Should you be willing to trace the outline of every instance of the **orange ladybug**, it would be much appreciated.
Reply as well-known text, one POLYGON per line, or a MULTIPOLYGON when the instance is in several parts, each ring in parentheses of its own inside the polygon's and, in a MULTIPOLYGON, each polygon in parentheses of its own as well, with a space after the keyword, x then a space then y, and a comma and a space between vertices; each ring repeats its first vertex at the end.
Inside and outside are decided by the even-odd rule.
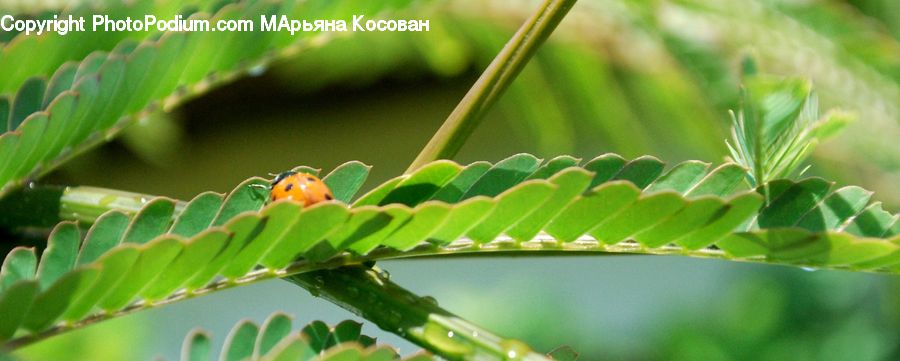
POLYGON ((271 184, 271 200, 275 201, 283 199, 290 199, 304 204, 304 206, 309 206, 322 201, 329 201, 334 199, 333 194, 324 182, 314 175, 292 171, 288 171, 277 175, 271 184))

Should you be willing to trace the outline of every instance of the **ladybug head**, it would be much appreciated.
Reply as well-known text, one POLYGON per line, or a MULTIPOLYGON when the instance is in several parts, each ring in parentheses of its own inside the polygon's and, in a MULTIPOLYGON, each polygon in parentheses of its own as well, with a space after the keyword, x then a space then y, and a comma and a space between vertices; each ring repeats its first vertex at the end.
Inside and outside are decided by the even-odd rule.
POLYGON ((294 171, 286 171, 277 175, 274 179, 271 184, 273 187, 280 182, 286 178, 296 174, 298 173, 294 171))

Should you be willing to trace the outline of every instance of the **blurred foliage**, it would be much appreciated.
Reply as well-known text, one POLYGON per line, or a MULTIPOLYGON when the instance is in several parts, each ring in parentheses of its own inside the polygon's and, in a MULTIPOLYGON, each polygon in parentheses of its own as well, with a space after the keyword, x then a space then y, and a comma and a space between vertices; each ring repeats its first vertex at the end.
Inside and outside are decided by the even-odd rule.
MULTIPOLYGON (((726 155, 727 110, 739 108, 738 61, 747 51, 757 55, 764 71, 811 78, 819 92, 823 108, 838 107, 860 113, 859 120, 837 139, 823 144, 813 155, 812 173, 874 190, 890 209, 900 207, 900 143, 900 89, 900 3, 894 0, 743 0, 582 0, 557 33, 509 91, 494 114, 507 121, 520 143, 497 135, 495 125, 485 124, 496 148, 476 148, 473 152, 490 153, 502 145, 543 155, 564 153, 591 154, 612 151, 631 157, 646 153, 664 155, 670 161, 693 158, 713 160, 726 155)), ((124 184, 150 183, 150 194, 192 194, 198 185, 230 184, 211 169, 227 164, 236 178, 249 176, 248 166, 277 167, 267 155, 283 149, 295 149, 298 157, 314 157, 324 168, 342 159, 349 145, 371 154, 372 146, 426 136, 428 129, 411 129, 421 125, 423 114, 435 115, 464 79, 483 68, 532 7, 513 0, 447 0, 417 9, 409 15, 431 18, 432 32, 423 34, 355 34, 302 54, 273 68, 264 80, 277 80, 278 89, 318 96, 281 98, 284 103, 305 99, 308 103, 361 95, 344 89, 375 89, 383 98, 366 98, 359 110, 323 118, 340 123, 320 147, 296 143, 297 134, 319 137, 319 129, 301 125, 324 119, 296 108, 274 108, 268 113, 234 115, 228 120, 209 115, 184 119, 189 137, 202 130, 219 139, 202 144, 176 136, 182 132, 168 123, 153 126, 158 137, 121 141, 149 163, 165 163, 177 147, 185 166, 164 169, 183 178, 164 185, 143 164, 127 171, 124 184), (229 125, 258 131, 234 140, 222 135, 229 125), (403 99, 384 99, 399 86, 419 83, 425 86, 405 90, 403 99), (401 117, 384 114, 383 101, 407 108, 401 117), (236 149, 227 145, 247 144, 252 137, 272 148, 246 146, 236 149), (172 148, 154 149, 155 140, 167 139, 172 148), (199 117, 212 122, 203 128, 195 123, 199 117), (436 94, 423 88, 449 87, 436 94), (277 125, 259 128, 267 119, 277 125)), ((658 349, 629 350, 620 355, 601 350, 578 349, 584 359, 831 359, 890 360, 899 358, 900 286, 894 279, 836 272, 801 273, 777 269, 731 278, 721 292, 726 302, 702 302, 672 311, 672 318, 660 320, 656 336, 637 343, 658 345, 658 349)), ((567 331, 547 313, 546 303, 536 301, 528 328, 511 319, 534 344, 547 349, 559 345, 541 344, 548 334, 567 331)), ((111 159, 123 163, 122 150, 115 144, 70 166, 68 175, 87 182, 117 175, 97 173, 95 165, 111 159)), ((203 100, 213 104, 253 102, 216 93, 203 100)), ((400 168, 404 162, 388 153, 373 155, 400 168)), ((555 309, 553 314, 576 318, 578 312, 555 309)), ((78 348, 54 345, 50 342, 41 345, 58 351, 78 348)), ((182 111, 195 115, 198 104, 190 104, 182 111)), ((391 148, 415 148, 416 144, 391 144, 391 148)), ((93 341, 81 340, 74 343, 88 346, 93 341)), ((347 107, 347 103, 331 103, 333 107, 347 107)), ((394 172, 382 166, 382 176, 394 172)), ((287 164, 302 163, 293 157, 287 164)))
MULTIPOLYGON (((861 121, 848 127, 848 132, 815 151, 812 173, 863 186, 884 194, 890 207, 900 206, 900 197, 892 186, 900 181, 900 149, 894 140, 900 137, 900 86, 900 44, 888 30, 888 16, 869 17, 859 10, 892 6, 889 1, 858 2, 859 9, 838 1, 787 1, 765 0, 738 2, 719 0, 638 1, 582 0, 548 43, 516 81, 498 106, 519 137, 535 143, 537 154, 617 152, 627 156, 664 153, 668 159, 717 159, 727 153, 723 143, 728 125, 728 110, 739 109, 739 61, 748 51, 757 55, 763 72, 810 78, 819 92, 823 109, 838 107, 858 113, 861 121)), ((330 85, 363 87, 386 77, 412 79, 428 74, 441 77, 457 76, 471 69, 483 69, 531 8, 512 1, 437 1, 412 13, 432 19, 433 31, 423 34, 358 34, 317 49, 275 69, 285 86, 312 93, 330 85)))
POLYGON ((93 360, 123 360, 132 359, 134 354, 148 353, 146 339, 152 335, 152 320, 144 315, 135 315, 130 317, 120 318, 110 322, 105 322, 68 334, 64 337, 55 338, 17 350, 12 356, 21 361, 93 360))
POLYGON ((660 348, 647 353, 649 359, 672 360, 692 360, 705 359, 728 360, 897 360, 900 356, 900 317, 897 280, 872 278, 862 279, 846 274, 825 272, 810 274, 773 270, 750 276, 736 277, 724 291, 724 303, 699 302, 690 312, 681 312, 662 324, 655 338, 660 348))
MULTIPOLYGON (((475 292, 478 286, 462 286, 447 293, 464 292, 472 296, 459 306, 461 312, 500 332, 519 338, 540 350, 551 351, 563 342, 580 353, 583 360, 897 360, 900 353, 900 281, 889 277, 877 277, 834 271, 808 271, 748 265, 726 271, 715 277, 720 286, 713 292, 667 300, 656 308, 640 310, 646 317, 628 322, 615 320, 610 314, 635 312, 627 305, 613 303, 621 297, 609 293, 620 289, 621 285, 611 285, 600 290, 589 300, 572 299, 579 293, 570 286, 555 286, 566 272, 563 266, 550 267, 559 276, 543 279, 505 278, 501 284, 475 292), (605 317, 584 316, 585 306, 602 313, 605 308, 612 308, 605 317), (528 314, 527 322, 509 315, 528 314)), ((628 273, 630 282, 641 283, 666 278, 652 271, 628 273)), ((693 287, 690 280, 674 287, 693 287)), ((713 268, 697 267, 703 271, 713 268)))

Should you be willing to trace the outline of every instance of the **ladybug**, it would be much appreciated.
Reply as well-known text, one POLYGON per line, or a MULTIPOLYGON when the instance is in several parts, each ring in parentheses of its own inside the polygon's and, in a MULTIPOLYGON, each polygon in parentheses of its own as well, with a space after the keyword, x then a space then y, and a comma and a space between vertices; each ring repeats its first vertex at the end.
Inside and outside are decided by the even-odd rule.
POLYGON ((329 201, 334 199, 333 194, 324 182, 314 175, 292 171, 288 171, 277 175, 272 182, 270 187, 271 199, 273 201, 284 199, 288 199, 303 203, 304 206, 309 206, 322 201, 329 201))

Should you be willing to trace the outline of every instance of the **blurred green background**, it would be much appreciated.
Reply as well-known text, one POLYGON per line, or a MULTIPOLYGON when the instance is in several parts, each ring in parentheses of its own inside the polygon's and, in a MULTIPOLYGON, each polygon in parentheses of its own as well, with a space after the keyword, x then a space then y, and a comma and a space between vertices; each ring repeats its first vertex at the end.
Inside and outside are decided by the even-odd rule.
MULTIPOLYGON (((479 160, 495 161, 515 153, 528 152, 545 157, 566 154, 587 158, 613 151, 628 157, 651 154, 671 164, 688 158, 721 163, 729 125, 728 110, 737 108, 738 62, 743 54, 755 54, 764 72, 812 78, 824 109, 838 107, 858 113, 860 119, 840 136, 819 146, 812 160, 811 174, 873 190, 889 211, 900 207, 900 126, 900 3, 894 0, 736 0, 627 1, 582 0, 474 134, 456 160, 463 163, 479 160)), ((206 94, 167 114, 153 114, 119 139, 73 161, 47 178, 51 182, 100 186, 187 199, 204 190, 228 191, 243 179, 306 164, 328 170, 350 159, 373 165, 369 185, 400 175, 522 20, 534 9, 536 1, 434 0, 417 3, 405 15, 432 20, 430 33, 359 33, 336 40, 206 94)), ((544 353, 562 344, 574 347, 587 360, 900 360, 900 278, 878 275, 798 269, 662 256, 596 257, 394 261, 381 264, 397 282, 418 293, 434 296, 444 307, 505 336, 520 338, 544 353)), ((296 325, 318 318, 333 323, 353 316, 286 282, 276 280, 229 290, 92 326, 18 352, 25 360, 93 360, 177 358, 182 339, 192 327, 204 327, 221 346, 230 327, 244 317, 261 322, 272 311, 283 310, 294 316, 296 325)), ((367 331, 409 353, 417 348, 368 324, 367 331)))

